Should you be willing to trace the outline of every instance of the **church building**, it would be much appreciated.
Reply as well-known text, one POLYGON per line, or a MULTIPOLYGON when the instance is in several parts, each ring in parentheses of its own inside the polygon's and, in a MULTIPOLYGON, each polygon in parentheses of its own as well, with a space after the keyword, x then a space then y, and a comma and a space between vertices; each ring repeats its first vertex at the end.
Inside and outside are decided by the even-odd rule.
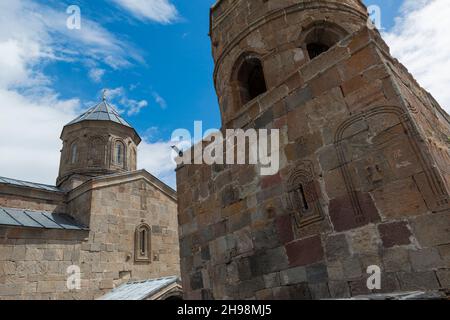
POLYGON ((0 177, 0 299, 84 299, 109 298, 164 299, 181 297, 179 263, 177 208, 177 196, 175 191, 145 170, 137 170, 138 147, 141 139, 136 131, 104 98, 101 102, 65 126, 60 137, 63 142, 59 173, 56 186, 52 186, 0 177), (121 294, 125 290, 127 295, 121 294))

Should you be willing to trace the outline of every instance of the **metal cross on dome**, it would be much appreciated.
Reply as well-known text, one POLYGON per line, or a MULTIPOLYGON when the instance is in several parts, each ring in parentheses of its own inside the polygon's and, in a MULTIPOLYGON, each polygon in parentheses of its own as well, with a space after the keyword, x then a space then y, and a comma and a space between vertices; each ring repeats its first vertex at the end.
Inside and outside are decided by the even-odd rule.
POLYGON ((103 89, 102 98, 103 101, 106 101, 107 97, 107 94, 108 90, 107 89, 103 89))

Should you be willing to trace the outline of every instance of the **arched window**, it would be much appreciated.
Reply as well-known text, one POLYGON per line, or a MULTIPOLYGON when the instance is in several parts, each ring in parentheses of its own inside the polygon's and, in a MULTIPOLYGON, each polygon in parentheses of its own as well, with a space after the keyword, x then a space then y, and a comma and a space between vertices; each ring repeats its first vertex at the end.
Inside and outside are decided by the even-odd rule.
POLYGON ((71 151, 70 160, 71 164, 73 164, 77 163, 78 159, 78 147, 77 143, 73 143, 71 147, 71 151))
POLYGON ((114 153, 114 161, 116 165, 122 166, 124 165, 124 161, 125 147, 123 143, 119 141, 118 140, 115 144, 114 153))
POLYGON ((151 228, 147 224, 143 223, 136 228, 135 235, 135 262, 151 262, 151 228))
POLYGON ((235 78, 235 82, 236 90, 240 99, 240 104, 244 105, 267 91, 267 88, 264 73, 263 67, 260 59, 253 55, 248 55, 243 58, 237 71, 237 74, 235 78))
POLYGON ((308 53, 308 55, 311 60, 319 56, 330 49, 333 46, 341 40, 347 35, 346 31, 340 27, 334 24, 326 22, 316 22, 311 26, 304 31, 304 38, 303 43, 308 53))

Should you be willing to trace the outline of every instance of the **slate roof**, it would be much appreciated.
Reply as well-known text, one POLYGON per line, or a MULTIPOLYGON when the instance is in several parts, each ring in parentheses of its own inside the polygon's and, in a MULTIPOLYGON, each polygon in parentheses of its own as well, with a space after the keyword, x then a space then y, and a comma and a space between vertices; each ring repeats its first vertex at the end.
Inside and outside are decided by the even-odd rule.
POLYGON ((141 281, 130 282, 122 285, 116 288, 110 292, 100 298, 99 300, 144 300, 178 281, 178 277, 174 276, 170 277, 149 280, 141 281))
POLYGON ((52 186, 44 184, 36 183, 25 181, 14 179, 4 177, 0 177, 0 184, 5 184, 22 187, 29 187, 37 189, 39 189, 47 191, 60 192, 64 192, 55 186, 52 186))
POLYGON ((48 229, 87 231, 88 228, 79 223, 69 215, 61 214, 57 214, 45 211, 33 211, 29 210, 0 207, 0 226, 19 227, 31 228, 48 229))
POLYGON ((105 99, 101 102, 87 111, 66 125, 70 125, 84 121, 110 121, 132 128, 132 126, 124 119, 120 115, 105 99))

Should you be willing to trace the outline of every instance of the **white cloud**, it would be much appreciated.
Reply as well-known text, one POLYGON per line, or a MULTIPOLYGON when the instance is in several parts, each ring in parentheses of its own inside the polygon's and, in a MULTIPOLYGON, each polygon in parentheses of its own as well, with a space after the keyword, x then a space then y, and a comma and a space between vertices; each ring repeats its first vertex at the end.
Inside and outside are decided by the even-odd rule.
POLYGON ((61 144, 59 137, 63 126, 74 118, 79 105, 79 100, 72 100, 60 101, 58 97, 47 94, 43 96, 24 96, 12 90, 0 89, 0 115, 0 165, 0 175, 14 178, 51 184, 55 183, 59 163, 61 144))
POLYGON ((162 109, 166 109, 167 108, 167 104, 166 100, 162 97, 156 92, 153 92, 153 97, 155 101, 162 109))
POLYGON ((172 158, 171 142, 161 142, 151 143, 144 138, 139 147, 138 148, 138 168, 144 168, 148 171, 162 180, 176 190, 176 177, 175 173, 176 165, 172 158))
POLYGON ((132 116, 137 115, 141 112, 142 109, 148 106, 148 100, 135 100, 128 97, 125 88, 121 87, 117 87, 119 88, 107 89, 107 96, 106 94, 108 100, 114 107, 119 113, 127 113, 128 116, 132 116))
POLYGON ((450 1, 446 0, 406 0, 403 4, 401 16, 397 18, 395 26, 392 30, 384 34, 384 38, 391 47, 392 54, 400 60, 409 70, 423 87, 429 91, 448 112, 450 112, 450 92, 449 88, 450 80, 450 38, 449 34, 450 26, 450 1))
POLYGON ((148 106, 148 102, 145 100, 138 101, 131 99, 123 99, 122 102, 127 108, 128 109, 127 113, 129 117, 130 116, 136 115, 140 113, 142 109, 148 106))
MULTIPOLYGON (((82 106, 78 99, 61 99, 54 91, 52 79, 44 73, 45 64, 60 60, 83 64, 91 69, 94 79, 101 79, 102 71, 96 70, 98 64, 106 62, 112 68, 123 67, 141 59, 132 47, 120 40, 97 24, 83 17, 81 30, 67 30, 65 12, 57 12, 49 7, 30 0, 17 0, 13 1, 0 1, 0 138, 0 175, 19 179, 50 184, 54 184, 58 173, 61 146, 60 135, 63 126, 77 116, 81 111, 82 106)), ((144 166, 155 174, 172 182, 174 175, 170 175, 165 162, 162 165, 156 161, 162 157, 160 144, 153 145, 143 141, 141 158, 144 166), (146 159, 150 153, 151 159, 146 159)), ((116 95, 122 94, 124 89, 120 88, 109 94, 116 95)), ((144 108, 144 101, 137 101, 135 108, 144 108)), ((128 105, 133 106, 133 101, 129 99, 128 105)))
POLYGON ((101 82, 104 75, 106 71, 104 69, 94 68, 89 71, 89 76, 93 82, 98 83, 100 83, 101 82))
POLYGON ((175 6, 171 2, 170 0, 111 0, 113 1, 127 10, 140 20, 146 20, 153 21, 166 24, 175 21, 178 17, 178 12, 175 6))

